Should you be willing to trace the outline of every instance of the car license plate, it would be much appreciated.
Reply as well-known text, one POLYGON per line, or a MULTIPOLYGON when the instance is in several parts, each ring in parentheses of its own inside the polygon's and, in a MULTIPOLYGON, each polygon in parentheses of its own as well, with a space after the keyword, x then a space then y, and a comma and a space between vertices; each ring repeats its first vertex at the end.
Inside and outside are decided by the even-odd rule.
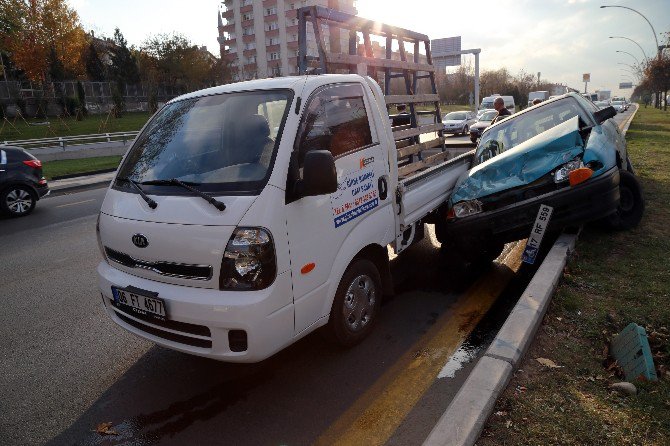
POLYGON ((150 296, 134 291, 127 290, 112 287, 112 294, 113 292, 115 306, 130 312, 147 316, 155 317, 159 319, 163 320, 167 317, 165 302, 156 296, 150 296))
POLYGON ((530 264, 534 264, 537 256, 542 239, 550 220, 553 210, 552 206, 540 205, 538 213, 526 245, 522 258, 523 262, 530 264))

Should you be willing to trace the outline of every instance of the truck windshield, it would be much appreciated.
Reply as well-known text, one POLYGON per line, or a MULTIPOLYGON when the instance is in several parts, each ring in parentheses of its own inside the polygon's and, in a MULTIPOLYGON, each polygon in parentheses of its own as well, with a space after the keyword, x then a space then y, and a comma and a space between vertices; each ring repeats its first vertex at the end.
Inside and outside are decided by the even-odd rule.
MULTIPOLYGON (((149 183, 145 189, 153 193, 179 194, 180 189, 160 184, 160 180, 176 179, 197 186, 202 192, 217 193, 255 194, 262 190, 271 172, 276 150, 292 97, 291 90, 272 90, 222 94, 189 98, 168 104, 154 117, 138 137, 119 170, 118 178, 132 180, 140 184, 149 183)), ((119 181, 114 186, 125 190, 130 187, 127 181, 119 181)))

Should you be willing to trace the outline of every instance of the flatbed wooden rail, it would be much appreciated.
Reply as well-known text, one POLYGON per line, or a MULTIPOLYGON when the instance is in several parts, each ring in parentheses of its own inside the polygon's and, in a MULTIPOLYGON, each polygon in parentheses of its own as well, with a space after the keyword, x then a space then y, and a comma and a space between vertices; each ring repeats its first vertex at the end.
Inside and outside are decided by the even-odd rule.
POLYGON ((354 15, 319 6, 310 6, 298 9, 299 45, 298 66, 300 74, 313 74, 345 72, 368 75, 378 80, 378 73, 384 74, 383 89, 388 111, 391 106, 405 106, 410 112, 401 116, 403 122, 395 127, 393 132, 397 147, 398 163, 404 165, 399 171, 405 176, 450 158, 446 149, 438 95, 435 80, 435 68, 432 61, 429 37, 424 34, 358 17, 354 15), (327 52, 322 35, 322 25, 349 31, 348 52, 344 53, 327 52), (386 47, 385 57, 374 57, 370 35, 384 38, 386 47), (417 104, 433 104, 434 109, 420 114, 433 116, 433 123, 421 125, 418 120, 417 104), (307 23, 312 24, 318 56, 308 55, 307 34, 307 23), (403 78, 405 94, 390 95, 392 78, 403 78), (420 79, 428 79, 430 92, 417 94, 420 79), (438 137, 421 143, 421 135, 436 132, 438 137), (359 54, 359 33, 363 35, 363 55, 359 54), (400 60, 394 59, 393 46, 397 44, 400 60), (413 45, 413 53, 407 53, 405 44, 413 45), (420 55, 421 44, 425 52, 425 62, 420 55), (432 149, 431 156, 424 156, 424 150, 432 149), (435 147, 440 147, 442 153, 434 154, 435 147))

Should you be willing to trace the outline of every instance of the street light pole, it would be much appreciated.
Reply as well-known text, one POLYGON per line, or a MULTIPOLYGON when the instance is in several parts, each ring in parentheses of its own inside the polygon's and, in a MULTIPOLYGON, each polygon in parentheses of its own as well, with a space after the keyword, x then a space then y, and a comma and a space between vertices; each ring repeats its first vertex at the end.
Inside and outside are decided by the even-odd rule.
POLYGON ((639 67, 640 66, 641 66, 639 59, 636 58, 632 53, 625 51, 616 50, 617 53, 623 53, 627 54, 635 59, 639 67))
POLYGON ((654 37, 656 45, 656 47, 660 58, 660 54, 661 50, 659 48, 659 44, 657 39, 657 35, 653 26, 649 20, 643 14, 636 10, 632 8, 626 6, 614 5, 604 5, 599 7, 602 9, 605 8, 620 8, 627 9, 636 13, 642 17, 648 23, 652 30, 654 37))
POLYGON ((611 36, 608 38, 613 39, 619 38, 621 39, 625 39, 630 41, 637 45, 642 52, 645 58, 645 60, 648 64, 649 60, 649 59, 647 55, 643 48, 634 40, 624 36, 611 36))
MULTIPOLYGON (((657 51, 657 58, 660 62, 662 55, 662 47, 658 44, 657 34, 653 26, 646 16, 641 13, 635 9, 626 6, 616 5, 604 5, 599 8, 620 8, 629 10, 634 12, 641 16, 649 25, 653 33, 656 46, 655 47, 657 51)), ((656 107, 659 107, 660 103, 660 99, 659 92, 656 92, 656 107)), ((649 59, 647 57, 647 63, 649 63, 649 59)))

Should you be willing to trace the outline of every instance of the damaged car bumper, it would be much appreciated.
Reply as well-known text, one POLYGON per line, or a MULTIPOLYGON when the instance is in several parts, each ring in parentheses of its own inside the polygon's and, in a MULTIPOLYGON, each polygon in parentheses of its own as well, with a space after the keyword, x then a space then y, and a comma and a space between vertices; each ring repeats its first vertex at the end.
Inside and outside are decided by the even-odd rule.
POLYGON ((616 211, 619 201, 619 169, 615 167, 576 186, 569 186, 495 208, 496 196, 491 196, 483 206, 484 212, 449 220, 446 229, 450 237, 469 241, 473 243, 483 240, 492 240, 505 243, 521 239, 528 236, 537 215, 540 205, 547 205, 554 208, 548 230, 553 230, 568 226, 578 225, 604 217, 616 211))

